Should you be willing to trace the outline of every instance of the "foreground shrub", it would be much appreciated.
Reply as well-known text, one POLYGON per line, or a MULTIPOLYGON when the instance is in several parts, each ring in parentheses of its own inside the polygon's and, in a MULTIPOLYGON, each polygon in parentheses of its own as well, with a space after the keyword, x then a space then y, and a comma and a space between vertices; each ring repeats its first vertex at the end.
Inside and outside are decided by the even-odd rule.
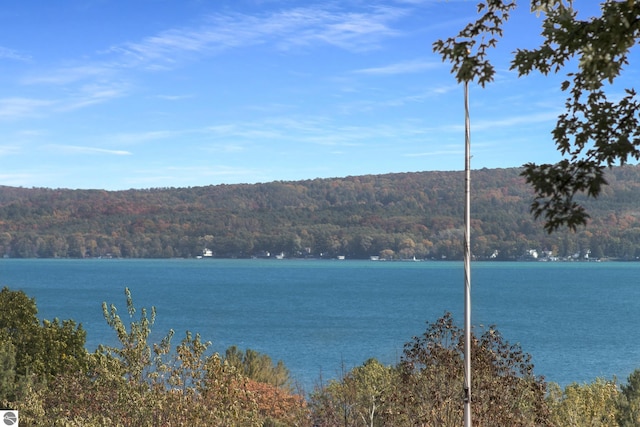
MULTIPOLYGON (((138 320, 132 320, 127 328, 114 307, 103 304, 105 319, 118 336, 120 347, 100 346, 96 352, 87 356, 85 367, 66 370, 50 377, 46 382, 32 381, 12 406, 20 411, 21 424, 39 426, 233 426, 259 427, 266 425, 302 425, 306 418, 304 399, 289 392, 267 384, 263 386, 248 378, 239 369, 216 354, 205 355, 210 343, 201 341, 200 337, 187 332, 185 337, 175 349, 171 348, 172 331, 159 343, 152 345, 147 341, 156 317, 154 308, 150 313, 142 309, 138 320)), ((125 290, 128 316, 132 319, 136 313, 129 290, 125 290)))
POLYGON ((4 287, 0 292, 0 402, 4 401, 6 406, 19 399, 38 382, 45 383, 52 380, 56 375, 66 372, 86 369, 88 355, 85 348, 86 334, 81 325, 77 325, 71 320, 38 321, 35 299, 29 297, 22 291, 14 291, 4 287))
POLYGON ((580 427, 587 426, 610 427, 618 427, 616 416, 619 391, 615 382, 597 378, 594 382, 582 385, 575 383, 569 385, 563 390, 556 384, 550 384, 548 399, 552 414, 551 418, 555 425, 562 427, 580 427))
POLYGON ((640 425, 640 369, 636 369, 628 378, 627 384, 621 385, 621 393, 620 393, 617 405, 617 419, 621 427, 634 427, 640 425))
POLYGON ((384 425, 390 414, 394 413, 395 409, 391 404, 391 397, 397 384, 398 377, 396 368, 383 365, 375 359, 369 359, 361 366, 357 367, 345 374, 341 380, 332 380, 327 384, 316 387, 310 398, 310 405, 315 426, 321 427, 338 426, 365 426, 384 425))
MULTIPOLYGON (((13 311, 0 314, 0 393, 2 405, 20 411, 21 425, 39 426, 215 426, 278 427, 290 426, 349 427, 460 426, 463 418, 463 332, 448 313, 427 328, 425 333, 406 344, 401 361, 397 366, 386 366, 373 359, 316 388, 307 401, 293 391, 287 370, 281 362, 273 364, 268 356, 249 350, 243 352, 232 346, 223 358, 218 353, 208 354, 209 343, 188 332, 177 346, 172 347, 173 330, 160 343, 150 344, 148 340, 155 318, 155 310, 141 310, 137 321, 130 292, 125 290, 130 325, 125 325, 115 306, 103 306, 105 318, 121 342, 117 347, 101 346, 91 355, 83 349, 84 330, 70 321, 37 322, 35 302, 19 292, 15 293, 5 288, 0 294, 0 305, 10 301, 13 311), (29 354, 17 357, 17 347, 25 349, 29 354), (35 336, 25 337, 15 331, 32 332, 35 336)), ((627 427, 640 425, 640 370, 635 371, 619 389, 615 382, 599 379, 587 385, 571 384, 563 390, 556 384, 547 385, 542 378, 534 376, 530 357, 517 346, 507 343, 493 326, 478 337, 472 336, 472 406, 474 426, 618 426, 627 427)))
MULTIPOLYGON (((312 416, 317 425, 368 426, 429 426, 456 427, 463 424, 463 330, 455 325, 451 316, 449 313, 429 326, 423 335, 406 344, 401 362, 396 368, 382 367, 376 362, 370 361, 348 373, 342 380, 331 382, 325 387, 317 388, 311 399, 312 416), (365 371, 370 374, 360 378, 359 373, 365 371)), ((519 346, 508 344, 493 326, 478 338, 472 338, 472 417, 475 426, 552 426, 546 398, 546 383, 540 378, 534 376, 530 356, 522 352, 519 346)))

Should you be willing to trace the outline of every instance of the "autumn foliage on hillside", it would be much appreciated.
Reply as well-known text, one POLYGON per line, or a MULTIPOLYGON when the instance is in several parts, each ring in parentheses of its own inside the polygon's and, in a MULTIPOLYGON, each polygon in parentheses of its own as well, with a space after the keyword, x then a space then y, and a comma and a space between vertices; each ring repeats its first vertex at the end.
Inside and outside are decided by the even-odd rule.
MULTIPOLYGON (((364 259, 374 255, 389 258, 462 259, 464 178, 462 172, 419 172, 286 182, 118 191, 0 187, 0 255, 12 257, 112 257, 147 258, 196 257, 207 247, 217 257, 260 257, 283 253, 286 257, 334 257, 338 255, 364 259)), ((640 167, 627 166, 612 169, 606 177, 609 183, 596 202, 584 200, 591 218, 587 226, 574 232, 562 231, 549 235, 528 211, 534 195, 520 175, 521 169, 483 169, 472 172, 472 254, 477 259, 515 260, 531 249, 561 257, 582 256, 588 253, 594 258, 636 259, 640 254, 640 224, 637 207, 640 196, 640 167)))

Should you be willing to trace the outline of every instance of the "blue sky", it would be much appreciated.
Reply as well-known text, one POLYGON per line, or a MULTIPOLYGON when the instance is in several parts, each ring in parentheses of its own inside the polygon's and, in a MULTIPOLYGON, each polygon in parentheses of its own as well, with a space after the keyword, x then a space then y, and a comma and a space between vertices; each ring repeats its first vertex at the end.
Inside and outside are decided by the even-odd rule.
MULTIPOLYGON (((31 187, 123 189, 266 182, 433 170, 463 170, 464 134, 463 89, 449 73, 449 66, 431 51, 433 41, 455 34, 463 25, 476 17, 476 2, 460 0, 342 0, 338 1, 250 0, 64 0, 6 0, 0 11, 0 185, 31 187)), ((508 70, 510 54, 517 47, 536 47, 540 20, 523 4, 514 15, 493 58, 498 70, 496 81, 486 88, 470 86, 472 168, 518 167, 526 162, 556 162, 559 158, 549 134, 562 108, 565 96, 559 90, 560 77, 533 76, 521 79, 508 70)), ((578 0, 575 4, 584 16, 595 13, 596 1, 578 0)), ((631 67, 625 77, 629 82, 639 77, 631 67)))

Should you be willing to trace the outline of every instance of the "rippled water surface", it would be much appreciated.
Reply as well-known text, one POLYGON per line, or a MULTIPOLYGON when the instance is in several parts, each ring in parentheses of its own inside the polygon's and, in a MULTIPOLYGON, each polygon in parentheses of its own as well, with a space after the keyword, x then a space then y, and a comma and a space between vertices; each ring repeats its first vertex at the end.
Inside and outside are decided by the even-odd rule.
MULTIPOLYGON (((463 314, 463 264, 455 262, 395 262, 310 260, 24 260, 0 259, 0 285, 23 290, 36 300, 41 318, 73 319, 87 329, 87 348, 92 351, 100 343, 115 344, 115 335, 107 326, 102 316, 101 302, 115 303, 124 318, 126 313, 124 287, 130 287, 137 308, 156 306, 157 315, 153 338, 158 340, 171 328, 176 331, 175 344, 189 330, 212 342, 215 351, 222 351, 232 344, 266 353, 276 360, 283 360, 295 378, 308 390, 320 379, 336 378, 343 368, 349 369, 373 357, 390 364, 400 360, 404 343, 425 330, 425 321, 433 322, 449 310, 461 325, 463 314)), ((472 321, 474 325, 495 325, 508 341, 521 344, 523 350, 532 355, 536 373, 561 384, 592 381, 598 376, 623 380, 640 365, 640 263, 473 263, 472 268, 472 321)))

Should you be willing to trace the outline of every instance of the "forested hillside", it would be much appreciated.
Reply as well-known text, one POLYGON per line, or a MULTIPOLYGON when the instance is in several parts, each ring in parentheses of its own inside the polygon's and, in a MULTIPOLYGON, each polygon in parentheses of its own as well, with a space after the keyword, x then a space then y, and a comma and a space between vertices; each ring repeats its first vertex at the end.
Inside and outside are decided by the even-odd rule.
MULTIPOLYGON (((394 259, 462 259, 464 191, 464 172, 421 172, 285 182, 119 191, 0 187, 0 255, 11 257, 194 257, 202 254, 204 248, 211 249, 214 257, 272 256, 282 253, 288 257, 367 258, 371 256, 394 259)), ((529 212, 532 192, 520 176, 521 169, 485 169, 472 172, 472 254, 477 259, 513 260, 521 258, 531 250, 560 257, 634 259, 640 256, 640 227, 638 203, 640 199, 640 166, 614 168, 608 175, 609 185, 599 199, 586 204, 592 218, 588 226, 575 233, 561 232, 549 235, 543 231, 541 222, 533 220, 529 212)))

